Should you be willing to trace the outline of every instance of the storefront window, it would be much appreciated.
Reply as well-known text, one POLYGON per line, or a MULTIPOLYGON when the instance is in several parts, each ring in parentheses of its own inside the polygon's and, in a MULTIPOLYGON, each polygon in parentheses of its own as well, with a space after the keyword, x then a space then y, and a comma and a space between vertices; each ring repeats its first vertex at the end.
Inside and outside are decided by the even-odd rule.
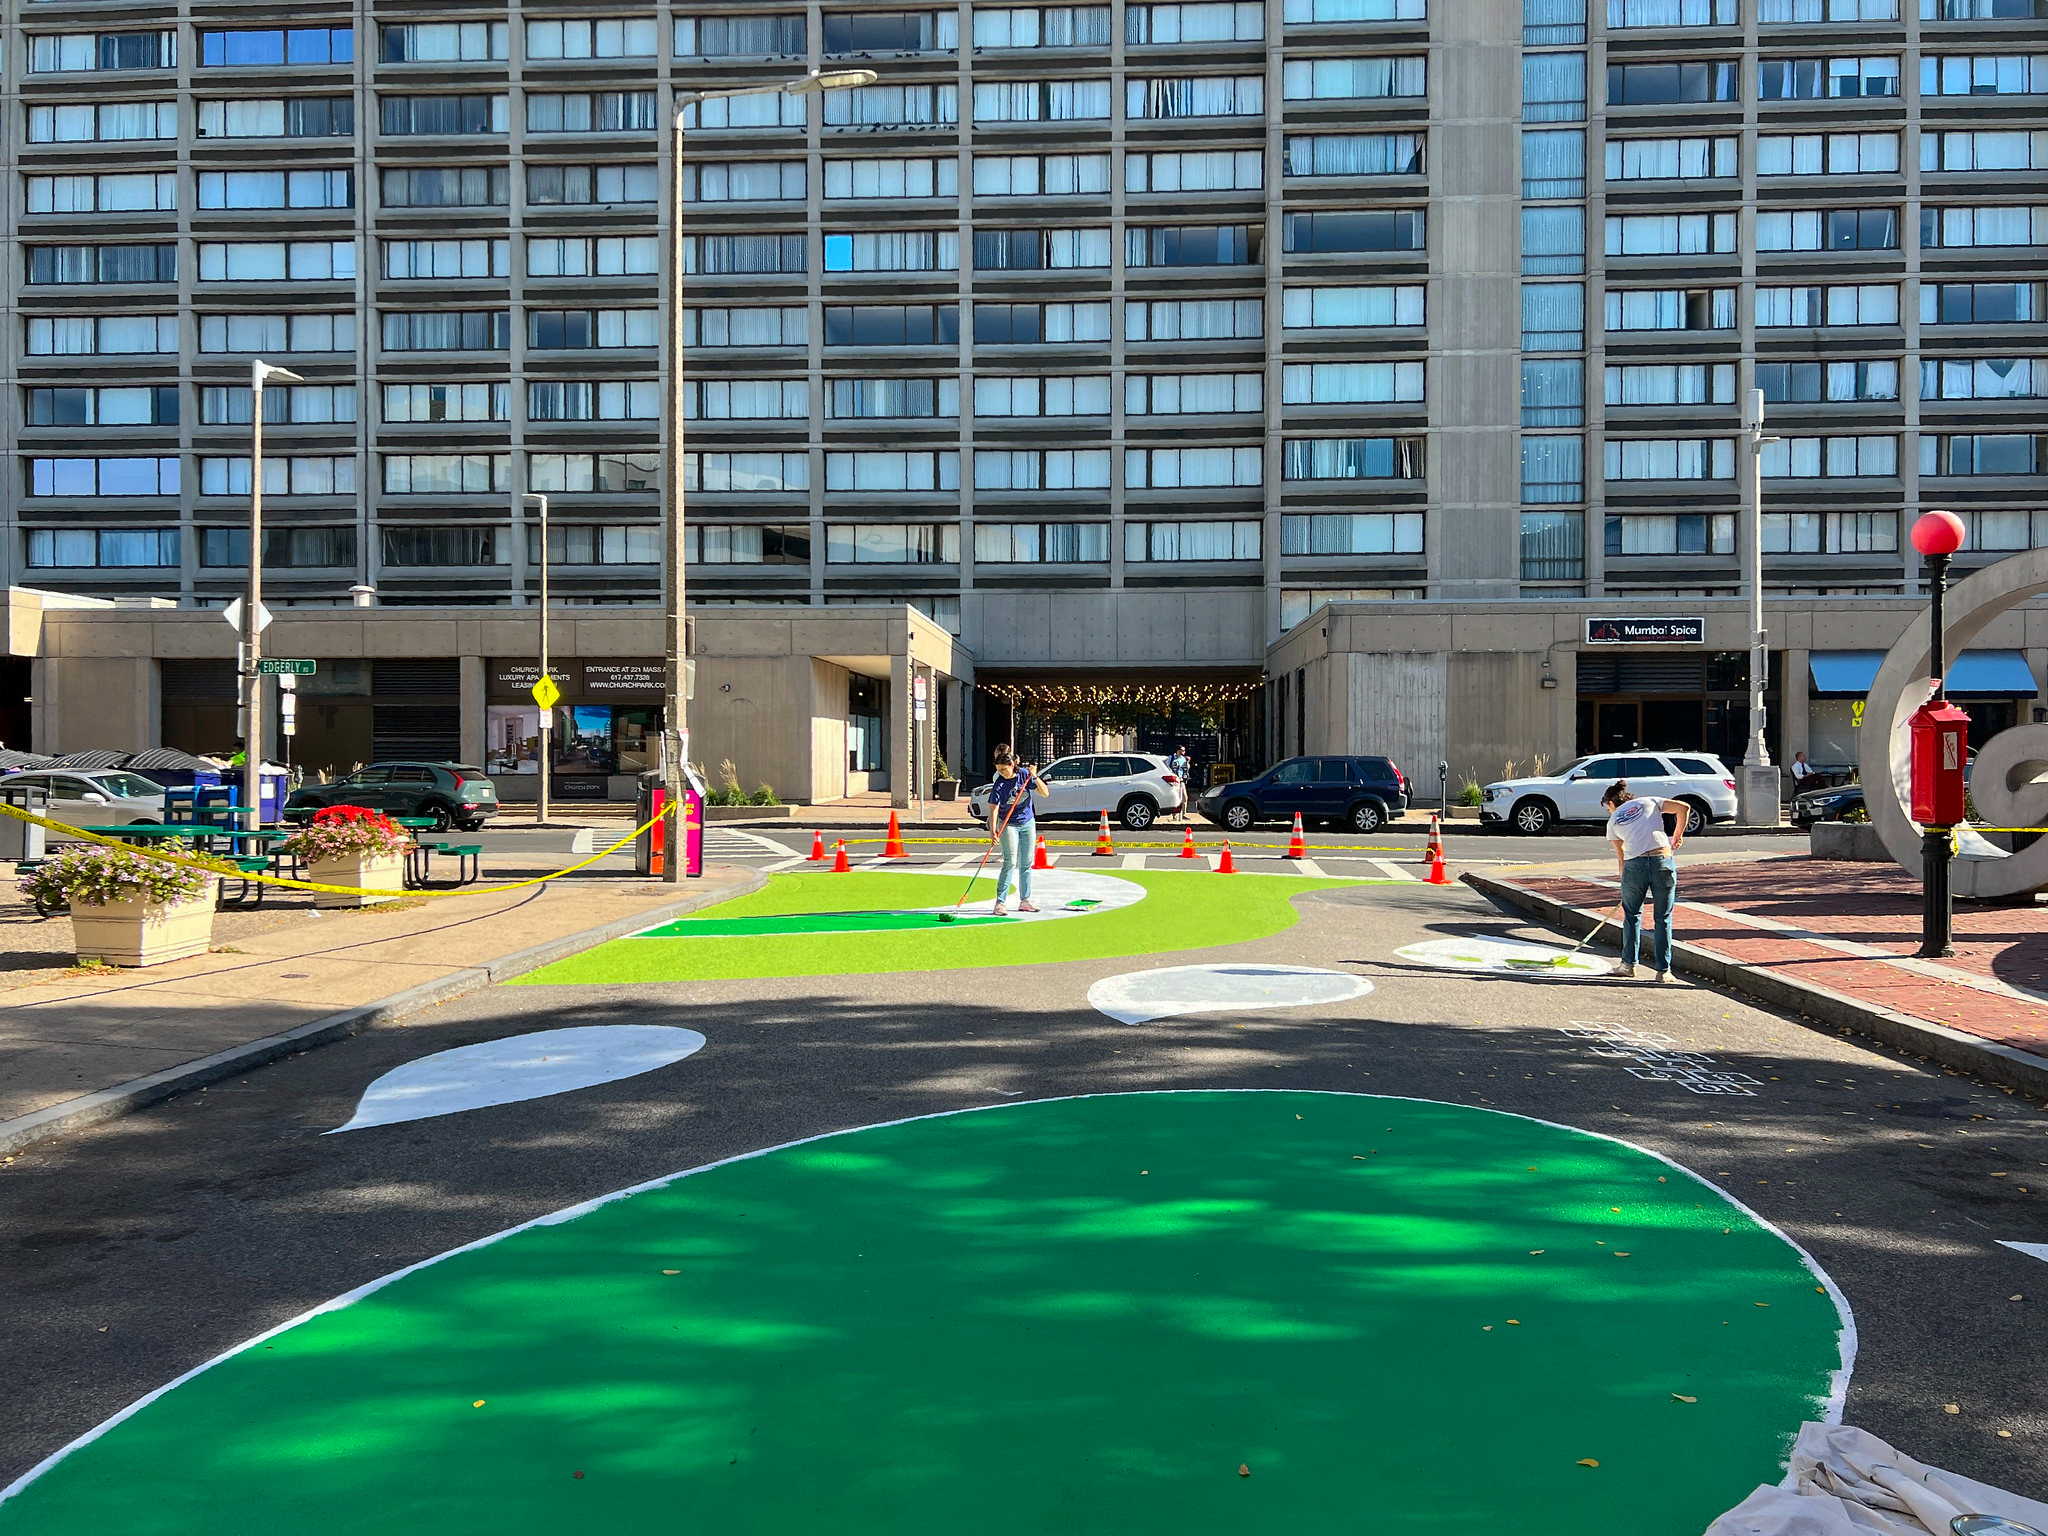
POLYGON ((848 726, 848 770, 857 773, 877 773, 887 771, 888 728, 886 723, 885 686, 881 680, 853 674, 849 681, 848 726))
POLYGON ((491 776, 537 774, 540 714, 539 708, 511 705, 488 706, 485 772, 491 776))

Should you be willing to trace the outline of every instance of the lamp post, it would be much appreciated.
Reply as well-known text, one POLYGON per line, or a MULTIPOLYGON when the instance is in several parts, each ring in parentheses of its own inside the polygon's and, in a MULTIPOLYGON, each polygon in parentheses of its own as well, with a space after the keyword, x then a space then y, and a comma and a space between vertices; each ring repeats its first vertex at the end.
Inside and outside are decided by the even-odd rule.
MULTIPOLYGON (((538 677, 549 677, 549 561, 548 530, 549 500, 546 494, 526 493, 521 500, 538 504, 539 511, 539 610, 538 677)), ((538 769, 539 773, 535 824, 545 825, 548 819, 551 758, 552 706, 542 708, 539 713, 538 769)))
MULTIPOLYGON (((1945 592, 1951 558, 1963 543, 1967 530, 1961 519, 1949 511, 1930 511, 1917 520, 1911 532, 1912 544, 1925 560, 1925 574, 1931 600, 1929 664, 1933 687, 1925 712, 1946 713, 1945 592)), ((1919 956, 1937 958, 1951 955, 1953 906, 1950 879, 1952 826, 1923 824, 1923 937, 1919 956)))
MULTIPOLYGON (((684 446, 686 433, 684 269, 685 249, 684 221, 687 112, 703 102, 757 95, 805 95, 872 84, 879 76, 870 69, 815 71, 789 80, 731 89, 682 93, 673 102, 671 161, 667 192, 669 231, 666 435, 667 483, 664 565, 666 612, 665 635, 665 695, 662 762, 667 805, 672 818, 683 801, 688 740, 686 698, 685 539, 686 535, 684 446)), ((673 835, 663 867, 663 880, 678 883, 683 877, 682 838, 673 835)))
POLYGON ((244 668, 245 712, 243 794, 255 828, 261 826, 263 732, 260 663, 262 616, 262 507, 264 396, 266 380, 273 377, 290 382, 304 382, 299 374, 259 360, 251 363, 252 419, 247 583, 244 602, 242 651, 244 668))
POLYGON ((1764 433, 1764 397, 1761 390, 1751 390, 1743 428, 1749 447, 1750 497, 1745 532, 1745 582, 1748 590, 1751 651, 1749 674, 1749 717, 1741 776, 1738 815, 1742 824, 1775 826, 1780 818, 1779 776, 1771 761, 1767 741, 1767 716, 1765 700, 1769 662, 1768 635, 1764 627, 1761 534, 1762 502, 1761 452, 1765 444, 1779 440, 1764 433))

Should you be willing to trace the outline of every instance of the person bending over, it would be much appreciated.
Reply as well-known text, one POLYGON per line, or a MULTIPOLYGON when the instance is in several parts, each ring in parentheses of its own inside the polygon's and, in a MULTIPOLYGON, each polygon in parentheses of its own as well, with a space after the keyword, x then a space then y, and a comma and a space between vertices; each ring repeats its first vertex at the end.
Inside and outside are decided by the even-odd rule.
POLYGON ((1634 795, 1624 779, 1611 784, 1601 803, 1611 809, 1606 831, 1619 863, 1622 917, 1620 977, 1634 977, 1641 942, 1641 908, 1646 895, 1653 898, 1654 923, 1653 944, 1655 979, 1660 983, 1671 983, 1673 923, 1677 882, 1675 851, 1681 846, 1690 810, 1680 803, 1672 832, 1666 834, 1663 801, 1634 795))

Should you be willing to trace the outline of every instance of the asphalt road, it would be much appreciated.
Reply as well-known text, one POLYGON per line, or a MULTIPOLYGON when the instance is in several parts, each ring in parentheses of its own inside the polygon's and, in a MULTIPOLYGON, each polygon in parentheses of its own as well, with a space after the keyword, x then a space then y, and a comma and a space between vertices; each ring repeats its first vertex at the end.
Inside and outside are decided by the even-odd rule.
POLYGON ((2048 1495, 2048 1266, 1998 1241, 2048 1242, 2048 1113, 1968 1078, 1793 1022, 1707 989, 1446 974, 1393 959, 1402 944, 1453 933, 1530 934, 1468 891, 1402 883, 1304 897, 1293 930, 1219 953, 1234 958, 1357 969, 1377 990, 1345 1005, 1122 1026, 1087 1008, 1090 982, 1167 960, 1124 959, 993 970, 634 986, 497 988, 76 1135, 31 1147, 0 1168, 0 1353, 0 1483, 179 1372, 342 1291, 517 1222, 675 1170, 822 1132, 939 1110, 1059 1095, 1189 1087, 1255 1087, 1373 1092, 1496 1107, 1612 1134, 1669 1156, 1727 1189, 1809 1249, 1854 1306, 1861 1340, 1846 1416, 1921 1459, 2037 1497, 2048 1495), (548 1026, 684 1022, 710 1037, 704 1051, 661 1071, 565 1095, 332 1137, 369 1081, 432 1051, 548 1026), (1707 1069, 1756 1079, 1748 1094, 1711 1096, 1651 1075, 1566 1029, 1604 1025, 1712 1058, 1707 1069))

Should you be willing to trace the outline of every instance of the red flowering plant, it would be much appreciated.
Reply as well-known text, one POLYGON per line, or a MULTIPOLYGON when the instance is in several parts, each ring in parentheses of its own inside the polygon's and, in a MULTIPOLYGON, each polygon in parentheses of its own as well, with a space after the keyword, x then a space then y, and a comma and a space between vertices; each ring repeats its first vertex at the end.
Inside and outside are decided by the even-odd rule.
POLYGON ((310 824, 283 841, 282 849, 309 862, 329 862, 363 858, 398 857, 412 844, 409 833, 392 822, 383 812, 355 805, 336 805, 317 810, 310 824))

